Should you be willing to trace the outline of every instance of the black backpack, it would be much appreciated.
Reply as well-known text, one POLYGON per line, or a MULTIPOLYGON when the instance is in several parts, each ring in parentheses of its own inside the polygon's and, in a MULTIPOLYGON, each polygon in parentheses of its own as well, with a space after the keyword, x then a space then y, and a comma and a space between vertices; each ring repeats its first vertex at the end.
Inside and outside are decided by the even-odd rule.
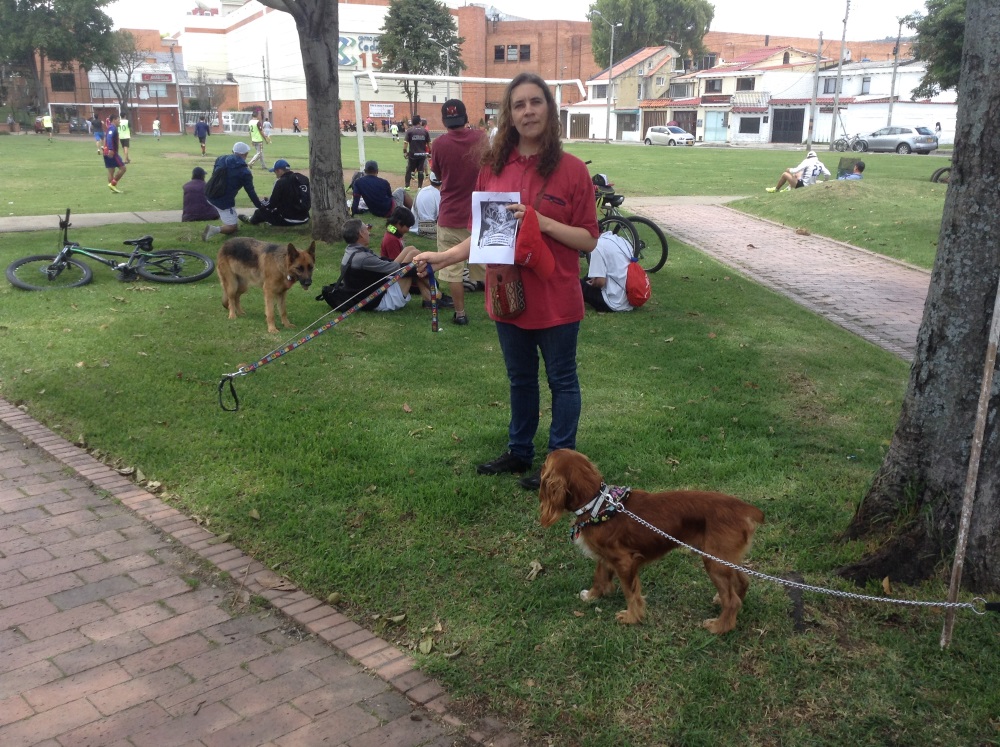
POLYGON ((303 175, 297 172, 293 172, 298 192, 298 206, 302 213, 307 214, 311 208, 311 195, 309 179, 303 175))
POLYGON ((205 187, 205 195, 208 199, 221 197, 225 194, 227 185, 228 169, 224 164, 214 169, 214 170, 205 187))

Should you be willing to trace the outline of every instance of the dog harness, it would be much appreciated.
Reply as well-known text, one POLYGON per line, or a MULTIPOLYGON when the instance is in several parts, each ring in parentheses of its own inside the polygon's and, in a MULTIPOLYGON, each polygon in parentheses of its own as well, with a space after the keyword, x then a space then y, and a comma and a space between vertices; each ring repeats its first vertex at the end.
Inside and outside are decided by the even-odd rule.
POLYGON ((618 513, 629 496, 631 491, 631 487, 615 486, 609 486, 602 481, 598 494, 585 505, 574 512, 580 518, 572 525, 570 535, 571 541, 575 541, 586 526, 605 522, 618 513))

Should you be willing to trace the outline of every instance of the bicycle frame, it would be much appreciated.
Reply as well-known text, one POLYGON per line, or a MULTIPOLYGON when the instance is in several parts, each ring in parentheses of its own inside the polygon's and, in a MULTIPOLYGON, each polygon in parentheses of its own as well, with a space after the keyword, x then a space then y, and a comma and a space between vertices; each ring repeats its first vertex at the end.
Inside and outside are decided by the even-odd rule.
POLYGON ((146 236, 139 239, 126 241, 125 244, 132 245, 134 249, 130 252, 88 247, 84 247, 77 242, 70 241, 68 237, 70 210, 67 210, 65 218, 60 220, 60 227, 63 231, 62 246, 53 264, 57 264, 75 255, 83 255, 116 271, 126 271, 132 268, 136 260, 144 254, 152 251, 153 237, 146 236), (116 262, 104 257, 116 257, 125 259, 125 262, 116 262))

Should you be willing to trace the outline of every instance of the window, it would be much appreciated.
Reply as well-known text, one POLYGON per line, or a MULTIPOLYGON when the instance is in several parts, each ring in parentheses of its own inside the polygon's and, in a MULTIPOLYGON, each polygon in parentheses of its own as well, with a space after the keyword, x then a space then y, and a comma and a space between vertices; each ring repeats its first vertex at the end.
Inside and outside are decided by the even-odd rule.
POLYGON ((616 116, 620 132, 636 132, 639 128, 638 114, 627 114, 623 113, 616 116))
MULTIPOLYGON (((836 89, 836 78, 826 78, 824 81, 824 94, 833 94, 836 89)), ((839 91, 842 92, 842 84, 839 91)))
POLYGON ((505 47, 502 45, 496 45, 494 48, 494 62, 503 62, 505 59, 505 47))
POLYGON ((665 84, 665 77, 663 76, 656 76, 655 79, 655 86, 659 87, 663 87, 665 84))
POLYGON ((637 87, 637 99, 642 101, 643 97, 643 90, 642 83, 640 82, 637 87))
POLYGON ((531 57, 530 52, 530 45, 522 44, 520 47, 520 61, 525 62, 530 61, 531 57))
POLYGON ((864 76, 862 82, 861 95, 870 94, 871 84, 872 79, 871 76, 864 76))
POLYGON ((90 84, 90 93, 92 99, 116 99, 117 97, 110 84, 106 82, 92 82, 90 84))
POLYGON ((158 98, 167 98, 167 85, 160 83, 151 83, 144 86, 147 88, 149 97, 153 99, 158 98))
POLYGON ((669 98, 686 98, 691 96, 689 84, 687 83, 673 83, 669 86, 668 93, 669 98))
POLYGON ((786 51, 783 55, 783 64, 787 66, 790 62, 790 53, 786 51))
POLYGON ((739 133, 744 134, 759 134, 761 121, 759 117, 741 117, 739 124, 739 133))
POLYGON ((697 67, 702 70, 710 69, 716 65, 717 55, 713 53, 713 54, 706 55, 701 58, 697 67))
POLYGON ((705 93, 722 93, 722 79, 711 79, 705 81, 705 93))
POLYGON ((753 91, 755 87, 755 78, 741 78, 737 79, 736 91, 753 91))
POLYGON ((52 91, 67 92, 71 92, 75 91, 75 81, 73 73, 51 73, 50 76, 52 91))
POLYGON ((608 87, 606 83, 602 85, 595 85, 592 87, 593 93, 593 98, 598 99, 603 99, 607 98, 607 93, 608 87))
POLYGON ((519 48, 517 44, 507 45, 507 62, 517 62, 518 60, 519 48))

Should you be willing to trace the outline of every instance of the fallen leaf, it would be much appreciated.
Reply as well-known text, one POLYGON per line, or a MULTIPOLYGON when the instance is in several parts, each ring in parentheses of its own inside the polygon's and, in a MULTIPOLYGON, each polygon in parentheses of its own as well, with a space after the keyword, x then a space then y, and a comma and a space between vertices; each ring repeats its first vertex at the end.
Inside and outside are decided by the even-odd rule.
POLYGON ((754 244, 750 243, 751 244, 747 244, 746 248, 751 249, 755 249, 756 247, 754 244))
POLYGON ((76 367, 81 368, 85 367, 86 366, 85 362, 81 361, 76 363, 76 367))
POLYGON ((543 567, 537 559, 531 561, 530 565, 530 569, 526 577, 528 581, 533 581, 543 569, 543 567))
POLYGON ((798 228, 795 232, 796 234, 806 236, 811 235, 811 233, 808 229, 802 228, 798 228))
POLYGON ((431 636, 427 636, 420 641, 418 647, 421 653, 428 654, 433 650, 434 644, 433 638, 431 636))
POLYGON ((708 333, 708 338, 710 339, 714 339, 717 337, 716 333, 708 333))
POLYGON ((260 520, 261 517, 257 509, 253 508, 247 513, 249 517, 255 520, 260 520))
POLYGON ((584 617, 585 613, 581 611, 577 610, 575 610, 573 614, 577 617, 584 617))
POLYGON ((398 624, 403 622, 406 618, 406 614, 404 613, 399 615, 391 617, 385 618, 390 622, 398 624))
POLYGON ((890 580, 888 576, 882 579, 882 586, 884 593, 888 595, 891 594, 890 580))
POLYGON ((292 583, 273 572, 269 570, 258 572, 253 579, 265 589, 270 590, 293 590, 296 588, 292 583))
POLYGON ((413 412, 412 408, 407 404, 409 403, 404 403, 402 407, 403 411, 407 413, 411 413, 413 412))
POLYGON ((326 600, 328 604, 333 605, 337 605, 341 601, 342 595, 338 592, 334 592, 329 594, 326 600))
POLYGON ((445 653, 442 655, 447 659, 452 659, 456 658, 462 654, 462 649, 457 647, 454 651, 445 653))

